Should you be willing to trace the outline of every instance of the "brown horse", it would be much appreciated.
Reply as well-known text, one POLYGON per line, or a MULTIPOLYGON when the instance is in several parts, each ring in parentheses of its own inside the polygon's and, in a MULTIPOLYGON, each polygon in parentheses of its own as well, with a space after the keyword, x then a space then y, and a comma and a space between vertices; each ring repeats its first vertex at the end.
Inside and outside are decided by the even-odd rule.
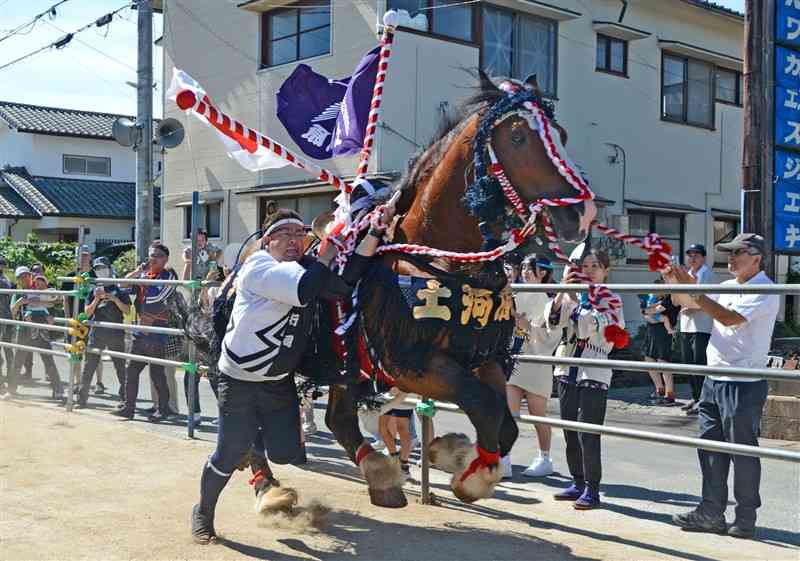
MULTIPOLYGON (((513 303, 502 267, 497 261, 462 266, 443 260, 426 260, 403 254, 388 254, 376 260, 358 288, 358 323, 355 337, 362 336, 376 363, 393 376, 399 390, 457 404, 468 416, 477 431, 477 447, 463 437, 436 439, 430 448, 432 461, 454 473, 451 484, 454 493, 466 503, 491 496, 500 477, 496 457, 508 454, 518 435, 517 426, 506 405, 505 388, 510 362, 509 349, 513 326, 513 303)), ((477 136, 486 131, 497 158, 522 200, 528 203, 544 197, 575 197, 575 190, 557 170, 538 135, 516 106, 498 117, 492 112, 508 95, 482 74, 480 91, 457 121, 413 161, 398 188, 403 191, 397 209, 401 216, 395 235, 394 243, 414 243, 457 252, 474 252, 486 246, 487 234, 498 239, 508 230, 505 207, 493 218, 484 213, 483 227, 479 227, 480 209, 469 211, 465 199, 465 184, 477 180, 475 158, 487 158, 486 153, 473 153, 477 136)), ((367 479, 373 504, 390 507, 406 506, 398 462, 372 450, 361 435, 357 418, 357 384, 332 385, 325 422, 367 479)), ((547 209, 559 237, 571 242, 584 239, 596 211, 592 202, 547 209)), ((543 103, 534 78, 523 87, 538 103, 543 103)), ((552 120, 551 123, 566 143, 566 132, 552 120)))

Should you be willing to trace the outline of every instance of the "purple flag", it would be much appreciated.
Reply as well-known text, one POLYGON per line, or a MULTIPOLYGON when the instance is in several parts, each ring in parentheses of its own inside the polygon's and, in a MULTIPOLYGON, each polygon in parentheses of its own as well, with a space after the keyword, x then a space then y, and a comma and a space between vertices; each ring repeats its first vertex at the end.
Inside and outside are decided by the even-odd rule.
POLYGON ((333 140, 333 157, 356 154, 362 149, 378 67, 380 45, 369 52, 362 58, 353 74, 349 80, 334 131, 333 140))
POLYGON ((340 109, 340 105, 345 95, 349 78, 342 80, 331 80, 313 71, 308 65, 299 64, 282 85, 276 94, 277 104, 277 116, 293 140, 305 154, 315 159, 322 160, 331 158, 332 154, 333 135, 340 109))

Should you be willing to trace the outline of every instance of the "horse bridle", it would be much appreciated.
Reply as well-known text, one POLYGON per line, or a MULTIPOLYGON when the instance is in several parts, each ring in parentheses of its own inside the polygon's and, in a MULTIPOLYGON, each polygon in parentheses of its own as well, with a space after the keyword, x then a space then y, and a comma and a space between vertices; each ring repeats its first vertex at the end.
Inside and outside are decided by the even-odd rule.
MULTIPOLYGON (((488 226, 503 219, 505 236, 513 225, 506 221, 515 215, 525 224, 532 214, 539 214, 544 206, 569 206, 593 199, 594 195, 582 174, 566 155, 558 132, 552 124, 555 120, 553 102, 545 101, 538 92, 511 81, 505 81, 498 87, 507 94, 496 102, 482 115, 474 141, 473 152, 474 182, 469 186, 466 198, 467 206, 478 218, 481 225, 481 232, 487 245, 497 245, 497 241, 492 240, 488 226), (558 171, 577 192, 574 197, 543 196, 526 206, 517 189, 510 181, 492 146, 492 133, 497 126, 512 117, 520 117, 538 135, 549 158, 558 171), (480 203, 485 204, 485 208, 478 208, 480 203), (512 212, 507 212, 510 205, 512 212), (497 193, 498 187, 502 194, 497 193)), ((545 228, 548 220, 542 215, 545 228)))

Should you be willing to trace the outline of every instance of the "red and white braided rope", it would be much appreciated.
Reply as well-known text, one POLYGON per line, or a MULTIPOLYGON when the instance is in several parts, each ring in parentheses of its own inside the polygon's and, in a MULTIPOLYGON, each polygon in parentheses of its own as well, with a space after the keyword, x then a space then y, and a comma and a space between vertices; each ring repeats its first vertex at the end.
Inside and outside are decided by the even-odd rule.
POLYGON ((382 97, 394 35, 394 29, 389 25, 384 26, 381 42, 381 49, 379 54, 378 69, 374 87, 363 145, 361 152, 356 174, 357 179, 362 178, 366 175, 370 159, 381 108, 382 97))

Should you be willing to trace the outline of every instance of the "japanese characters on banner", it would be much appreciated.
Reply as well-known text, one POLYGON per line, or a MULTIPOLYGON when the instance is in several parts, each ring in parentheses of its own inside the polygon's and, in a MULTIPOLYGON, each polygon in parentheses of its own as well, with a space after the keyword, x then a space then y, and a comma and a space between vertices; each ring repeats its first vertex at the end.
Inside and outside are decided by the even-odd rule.
POLYGON ((775 81, 774 174, 775 178, 774 199, 774 242, 776 252, 800 253, 800 0, 776 0, 775 57, 775 81))

